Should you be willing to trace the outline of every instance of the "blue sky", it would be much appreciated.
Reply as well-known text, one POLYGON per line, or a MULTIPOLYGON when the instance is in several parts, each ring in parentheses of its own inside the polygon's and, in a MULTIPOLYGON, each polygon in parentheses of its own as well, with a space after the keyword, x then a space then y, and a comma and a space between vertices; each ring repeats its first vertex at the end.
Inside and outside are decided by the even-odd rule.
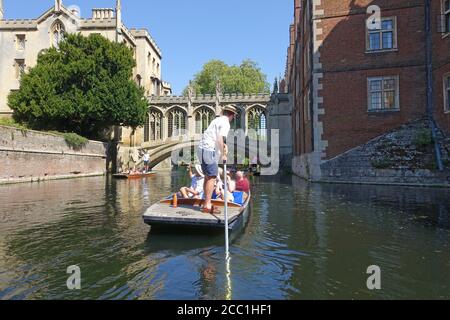
MULTIPOLYGON (((293 18, 293 0, 157 0, 122 0, 124 22, 129 27, 147 27, 163 52, 162 72, 164 80, 172 83, 174 94, 180 94, 194 74, 201 70, 204 63, 212 59, 220 59, 229 64, 239 64, 242 60, 249 58, 257 62, 268 77, 268 82, 273 83, 274 78, 284 74, 287 47, 289 42, 289 25, 293 18)), ((53 0, 32 1, 26 0, 4 0, 5 18, 9 19, 24 18, 35 18, 53 5, 53 0)), ((80 6, 83 17, 90 17, 92 7, 115 7, 115 0, 63 0, 63 4, 67 6, 74 4, 80 6)))

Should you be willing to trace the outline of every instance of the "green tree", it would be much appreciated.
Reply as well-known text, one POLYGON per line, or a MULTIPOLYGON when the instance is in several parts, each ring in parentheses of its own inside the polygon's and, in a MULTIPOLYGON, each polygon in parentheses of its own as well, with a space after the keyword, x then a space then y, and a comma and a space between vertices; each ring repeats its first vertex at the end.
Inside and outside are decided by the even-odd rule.
MULTIPOLYGON (((262 72, 257 63, 251 60, 245 60, 239 65, 234 65, 230 66, 219 60, 212 60, 204 65, 202 71, 195 75, 192 85, 197 94, 216 94, 216 83, 220 81, 222 88, 222 92, 226 94, 239 93, 247 94, 258 93, 270 93, 270 87, 266 75, 262 72)), ((188 87, 182 92, 185 96, 188 92, 188 87)))
POLYGON ((64 132, 74 132, 87 137, 96 138, 105 130, 114 125, 126 126, 135 128, 144 124, 146 112, 148 104, 144 96, 144 90, 138 87, 132 79, 133 71, 135 64, 132 51, 122 44, 112 42, 99 35, 92 35, 85 37, 79 35, 69 35, 58 47, 46 50, 38 56, 37 65, 22 76, 19 90, 10 94, 8 98, 9 105, 14 112, 14 119, 25 124, 31 128, 39 130, 56 130, 64 132))

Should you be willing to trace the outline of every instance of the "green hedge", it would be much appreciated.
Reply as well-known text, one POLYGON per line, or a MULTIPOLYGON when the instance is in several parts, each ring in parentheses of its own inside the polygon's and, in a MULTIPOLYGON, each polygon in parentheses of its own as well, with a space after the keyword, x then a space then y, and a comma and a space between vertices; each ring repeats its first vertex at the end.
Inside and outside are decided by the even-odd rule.
POLYGON ((69 146, 75 150, 79 150, 83 148, 88 144, 89 140, 75 133, 64 133, 63 136, 68 146, 69 146))

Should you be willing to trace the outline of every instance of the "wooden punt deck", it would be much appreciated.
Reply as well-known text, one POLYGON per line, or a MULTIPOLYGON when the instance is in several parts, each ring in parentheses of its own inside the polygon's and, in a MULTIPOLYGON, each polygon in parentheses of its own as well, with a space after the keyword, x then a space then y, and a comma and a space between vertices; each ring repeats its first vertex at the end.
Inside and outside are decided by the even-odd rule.
MULTIPOLYGON (((213 205, 217 207, 221 212, 221 214, 207 214, 201 212, 201 206, 203 201, 199 200, 185 199, 178 199, 178 208, 172 208, 171 199, 165 199, 160 202, 155 204, 148 209, 144 215, 144 222, 152 226, 159 225, 173 225, 180 226, 201 227, 218 228, 223 229, 225 223, 224 210, 224 201, 213 201, 213 205)), ((228 219, 231 230, 234 222, 240 218, 248 210, 249 198, 243 206, 229 202, 228 209, 228 219)))

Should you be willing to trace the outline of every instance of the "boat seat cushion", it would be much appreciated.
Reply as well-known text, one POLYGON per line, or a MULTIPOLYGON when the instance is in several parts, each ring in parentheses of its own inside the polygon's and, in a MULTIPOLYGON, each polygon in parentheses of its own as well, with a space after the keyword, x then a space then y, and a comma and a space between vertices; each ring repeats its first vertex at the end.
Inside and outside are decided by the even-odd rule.
POLYGON ((234 199, 234 203, 238 204, 242 206, 243 205, 245 201, 244 196, 244 192, 233 192, 234 199))

